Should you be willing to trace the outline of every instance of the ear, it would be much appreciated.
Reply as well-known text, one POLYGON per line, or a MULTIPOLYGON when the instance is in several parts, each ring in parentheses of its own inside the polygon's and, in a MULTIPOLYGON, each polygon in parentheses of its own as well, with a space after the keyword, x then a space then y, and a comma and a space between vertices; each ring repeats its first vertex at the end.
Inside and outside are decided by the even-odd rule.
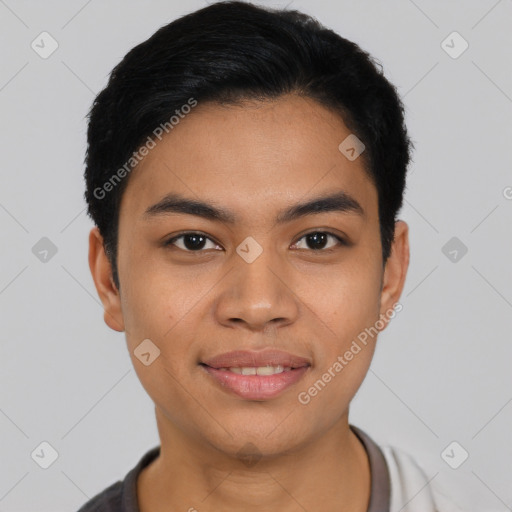
POLYGON ((385 266, 382 284, 380 307, 380 318, 385 324, 381 331, 388 325, 390 318, 389 316, 395 304, 399 301, 404 285, 409 263, 409 250, 408 225, 403 221, 399 220, 395 222, 395 232, 390 255, 385 266))
POLYGON ((112 329, 119 332, 123 332, 125 328, 122 313, 120 295, 114 283, 112 276, 112 269, 108 258, 105 252, 103 240, 98 228, 94 227, 90 232, 89 237, 89 266, 96 289, 104 308, 104 322, 112 329))

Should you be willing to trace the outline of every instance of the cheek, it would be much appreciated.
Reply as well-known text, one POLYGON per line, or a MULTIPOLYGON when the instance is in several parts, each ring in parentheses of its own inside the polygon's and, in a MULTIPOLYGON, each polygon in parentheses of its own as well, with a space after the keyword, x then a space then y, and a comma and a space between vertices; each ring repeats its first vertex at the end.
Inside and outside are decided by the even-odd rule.
POLYGON ((321 294, 318 288, 315 294, 309 294, 308 304, 314 304, 312 320, 315 333, 315 367, 310 377, 299 390, 298 400, 315 419, 318 428, 326 428, 344 412, 364 380, 374 354, 376 337, 369 334, 378 317, 379 306, 378 293, 378 283, 373 279, 362 279, 358 273, 350 277, 346 275, 329 281, 321 294), (326 415, 325 411, 333 412, 326 415))
MULTIPOLYGON (((379 317, 380 277, 378 262, 357 258, 354 263, 330 272, 328 280, 323 280, 322 288, 316 288, 316 292, 311 288, 308 303, 314 305, 314 311, 320 333, 317 354, 317 365, 310 383, 314 388, 309 388, 313 394, 318 394, 314 401, 319 409, 332 406, 337 411, 341 404, 348 404, 365 378, 373 356, 376 338, 374 326, 379 317)), ((307 389, 305 399, 312 399, 307 389)))
POLYGON ((182 411, 190 407, 188 395, 184 392, 180 383, 188 379, 193 359, 190 350, 190 341, 196 336, 198 327, 190 311, 199 299, 199 293, 190 293, 190 289, 180 278, 162 274, 158 267, 153 266, 151 271, 135 272, 136 266, 132 266, 133 272, 122 284, 122 306, 126 329, 126 340, 133 366, 142 385, 153 401, 164 409, 166 404, 173 403, 172 410, 176 412, 175 422, 180 423, 180 415, 177 411, 182 411), (150 364, 145 364, 143 354, 149 352, 150 364), (184 294, 188 289, 189 295, 184 294), (150 344, 144 340, 151 340, 150 344))
POLYGON ((380 275, 374 265, 367 262, 359 262, 349 266, 330 268, 329 273, 320 279, 312 279, 309 287, 303 290, 303 296, 316 317, 325 328, 325 334, 339 341, 334 348, 339 350, 348 343, 362 331, 377 320, 379 315, 380 291, 380 275))
POLYGON ((160 338, 191 310, 200 293, 195 282, 191 282, 182 272, 174 270, 171 274, 170 265, 166 264, 165 259, 158 255, 159 251, 148 251, 144 252, 134 250, 120 253, 119 264, 121 287, 121 296, 123 316, 127 332, 137 336, 160 338))
POLYGON ((164 258, 150 258, 150 255, 135 255, 126 258, 123 264, 129 271, 122 276, 121 289, 122 311, 126 329, 126 340, 133 364, 143 385, 151 396, 157 398, 160 389, 167 389, 168 394, 175 383, 172 376, 180 379, 187 378, 187 374, 195 364, 195 340, 201 340, 204 327, 198 320, 198 316, 204 317, 208 294, 212 287, 211 272, 207 275, 202 271, 186 269, 181 270, 167 264, 164 258), (146 339, 151 340, 160 352, 158 357, 150 367, 143 366, 136 356, 139 345, 146 339))

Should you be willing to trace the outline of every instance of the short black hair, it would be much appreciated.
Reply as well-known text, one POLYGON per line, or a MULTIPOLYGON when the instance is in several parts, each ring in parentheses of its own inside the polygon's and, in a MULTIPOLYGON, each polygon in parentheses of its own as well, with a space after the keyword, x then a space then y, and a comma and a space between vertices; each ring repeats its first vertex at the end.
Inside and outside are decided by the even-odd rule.
POLYGON ((412 143, 407 134, 404 118, 404 108, 396 89, 384 76, 381 64, 357 45, 320 24, 317 20, 299 11, 274 9, 238 1, 221 1, 186 15, 160 28, 150 38, 133 48, 111 72, 107 86, 97 95, 88 114, 87 150, 85 160, 86 200, 89 214, 102 235, 105 250, 113 269, 113 278, 118 290, 117 254, 119 207, 131 168, 137 164, 137 149, 156 134, 159 127, 172 130, 171 116, 175 117, 195 102, 212 102, 222 104, 238 104, 244 100, 270 100, 292 92, 310 98, 340 114, 345 124, 366 146, 362 156, 366 171, 377 190, 383 265, 388 260, 393 239, 396 216, 401 207, 412 143))

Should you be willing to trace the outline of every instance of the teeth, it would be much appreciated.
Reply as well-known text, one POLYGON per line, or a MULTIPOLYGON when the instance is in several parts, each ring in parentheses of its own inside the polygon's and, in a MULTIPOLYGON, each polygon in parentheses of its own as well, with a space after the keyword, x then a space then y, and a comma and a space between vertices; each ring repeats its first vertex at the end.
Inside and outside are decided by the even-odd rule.
POLYGON ((252 367, 234 367, 225 369, 237 374, 246 375, 260 375, 265 376, 277 374, 281 373, 285 371, 290 371, 290 368, 285 368, 280 365, 276 366, 252 367))
POLYGON ((283 366, 279 365, 274 367, 273 366, 259 367, 256 370, 257 375, 272 375, 282 373, 284 370, 283 366))

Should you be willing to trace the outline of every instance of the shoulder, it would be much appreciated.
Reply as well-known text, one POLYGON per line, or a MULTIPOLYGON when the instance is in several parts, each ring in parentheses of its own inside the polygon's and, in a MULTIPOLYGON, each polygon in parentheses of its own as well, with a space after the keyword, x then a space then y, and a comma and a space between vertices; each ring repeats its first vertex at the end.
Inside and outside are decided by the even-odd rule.
POLYGON ((435 475, 429 478, 423 469, 410 454, 396 447, 386 445, 380 447, 385 458, 389 471, 391 487, 391 510, 400 510, 404 512, 464 512, 444 494, 435 481, 435 475))
POLYGON ((137 489, 137 479, 142 470, 157 458, 160 453, 160 446, 156 446, 147 451, 139 460, 135 466, 126 475, 124 479, 116 482, 92 498, 79 509, 78 512, 138 512, 137 489))
POLYGON ((122 481, 118 481, 107 488, 86 502, 77 512, 123 512, 122 503, 122 487, 123 483, 122 481))

